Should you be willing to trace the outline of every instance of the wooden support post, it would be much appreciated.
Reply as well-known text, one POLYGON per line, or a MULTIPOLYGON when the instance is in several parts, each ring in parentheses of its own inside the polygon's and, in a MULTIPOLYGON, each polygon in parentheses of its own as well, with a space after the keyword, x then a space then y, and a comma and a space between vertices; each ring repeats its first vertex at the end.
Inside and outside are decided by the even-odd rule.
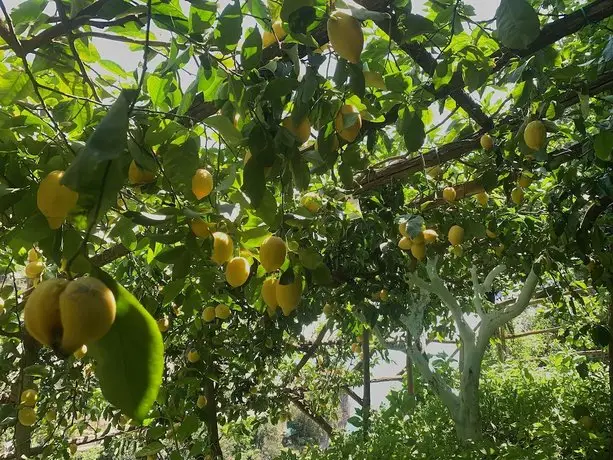
POLYGON ((362 351, 363 353, 363 404, 362 408, 363 430, 363 436, 364 440, 368 440, 368 434, 370 422, 370 408, 371 404, 370 383, 370 348, 369 344, 370 340, 370 330, 365 328, 363 335, 362 351))

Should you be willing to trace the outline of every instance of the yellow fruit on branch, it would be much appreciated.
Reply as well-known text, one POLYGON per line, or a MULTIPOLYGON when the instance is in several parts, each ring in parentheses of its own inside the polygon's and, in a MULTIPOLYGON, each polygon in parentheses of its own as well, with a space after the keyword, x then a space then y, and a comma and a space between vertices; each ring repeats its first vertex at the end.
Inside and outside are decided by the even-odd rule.
POLYGON ((69 451, 71 455, 75 455, 78 449, 78 447, 76 443, 71 443, 69 446, 69 451))
POLYGON ((449 202, 452 202, 456 200, 457 193, 454 187, 445 187, 443 191, 443 199, 449 202))
POLYGON ((302 196, 300 202, 307 210, 313 214, 317 213, 322 206, 322 202, 320 197, 317 193, 313 192, 308 192, 302 196))
POLYGON ((453 254, 457 257, 461 257, 463 254, 463 249, 462 247, 458 245, 459 246, 452 246, 452 248, 451 249, 453 254))
POLYGON ((287 248, 284 240, 276 236, 270 236, 264 241, 260 247, 260 261, 266 272, 271 272, 280 268, 283 264, 285 260, 287 252, 287 248))
POLYGON ((194 219, 190 221, 190 226, 192 233, 196 236, 200 238, 209 238, 212 234, 210 227, 208 223, 201 219, 194 219))
POLYGON ((385 289, 383 289, 379 291, 378 296, 381 301, 385 301, 389 298, 389 294, 387 290, 385 289))
POLYGON ((74 359, 80 360, 84 358, 86 356, 88 349, 86 345, 82 345, 81 347, 76 350, 73 354, 73 356, 76 358, 74 359))
POLYGON ((452 246, 456 246, 461 244, 464 240, 464 229, 460 226, 458 225, 454 225, 449 229, 448 234, 448 239, 452 246))
POLYGON ((225 273, 226 281, 233 287, 238 287, 243 285, 247 280, 249 276, 250 272, 250 266, 249 262, 246 258, 242 257, 234 257, 227 264, 225 273))
POLYGON ((201 409, 205 407, 206 406, 208 401, 207 400, 206 396, 202 395, 200 395, 197 400, 197 407, 201 409))
POLYGON ((221 265, 229 260, 232 256, 234 248, 232 239, 225 233, 221 232, 214 232, 213 235, 213 249, 211 259, 219 265, 221 265))
POLYGON ((323 312, 326 317, 328 317, 332 315, 334 311, 334 308, 328 303, 326 303, 323 308, 323 312))
POLYGON ((269 278, 264 281, 262 286, 261 295, 266 305, 274 310, 278 305, 276 294, 276 289, 278 281, 276 278, 269 278))
POLYGON ((39 259, 39 255, 37 250, 34 248, 32 248, 28 251, 27 256, 27 261, 30 262, 34 262, 38 260, 39 259))
POLYGON ((37 391, 34 389, 27 389, 22 392, 20 400, 21 404, 28 407, 34 407, 36 403, 38 395, 37 391))
POLYGON ((416 243, 414 242, 411 247, 411 253, 418 261, 422 261, 425 257, 426 252, 425 245, 424 243, 416 243))
POLYGON ((309 121, 308 117, 304 117, 297 125, 291 116, 287 116, 282 122, 282 126, 288 130, 297 140, 300 145, 304 144, 309 138, 311 133, 311 125, 309 121))
POLYGON ((430 244, 435 243, 438 237, 438 233, 435 230, 431 229, 427 229, 422 232, 423 239, 426 244, 430 244))
POLYGON ((216 316, 216 312, 215 307, 211 306, 204 308, 202 315, 202 319, 206 322, 211 322, 215 320, 216 316))
POLYGON ((216 317, 223 320, 228 319, 231 315, 231 311, 229 307, 224 304, 220 304, 215 307, 215 311, 216 317))
POLYGON ((45 414, 45 418, 48 422, 52 422, 56 420, 57 416, 57 412, 54 410, 50 410, 45 414))
POLYGON ((170 324, 169 318, 165 316, 157 320, 157 325, 160 332, 164 332, 168 331, 170 324))
POLYGON ((401 222, 399 225, 398 229, 400 234, 404 237, 410 238, 410 237, 407 231, 407 223, 405 222, 401 222))
POLYGON ((526 188, 530 186, 532 182, 532 178, 528 175, 526 173, 522 173, 519 178, 518 181, 518 186, 522 188, 526 188))
POLYGON ((360 60, 360 56, 363 48, 364 40, 360 22, 352 16, 340 11, 334 11, 330 16, 327 22, 327 29, 329 41, 335 52, 342 58, 352 63, 357 64, 360 60))
POLYGON ((278 41, 282 41, 288 33, 283 29, 283 24, 281 20, 276 20, 272 25, 272 32, 268 30, 265 30, 262 36, 262 48, 266 48, 272 45, 278 41))
POLYGON ((195 363, 199 361, 200 360, 200 356, 199 352, 195 349, 192 349, 188 351, 187 355, 187 359, 189 363, 195 363))
POLYGON ((83 345, 100 339, 109 331, 115 319, 116 305, 113 293, 102 281, 92 277, 85 277, 72 281, 57 279, 47 280, 37 286, 27 300, 24 311, 25 326, 31 336, 43 344, 58 349, 67 355, 72 353, 83 345))
POLYGON ((156 177, 155 173, 144 169, 138 166, 134 160, 130 164, 128 174, 128 178, 130 183, 134 185, 138 185, 147 184, 155 181, 156 177))
POLYGON ((402 237, 398 243, 398 247, 403 250, 407 251, 411 249, 412 245, 412 240, 408 237, 402 237))
POLYGON ((515 187, 512 191, 511 194, 511 198, 512 200, 516 205, 520 205, 522 202, 524 197, 524 193, 523 189, 519 187, 515 187))
POLYGON ((344 104, 340 109, 335 118, 335 130, 341 138, 348 142, 353 142, 357 137, 362 126, 362 119, 358 108, 350 104, 344 104))
POLYGON ((302 277, 296 274, 293 282, 289 284, 281 284, 279 281, 276 286, 276 295, 277 301, 285 316, 289 316, 293 310, 295 310, 298 305, 299 304, 302 292, 302 277))
POLYGON ((26 265, 25 270, 25 274, 27 278, 32 279, 39 278, 40 275, 43 271, 45 267, 44 263, 40 261, 33 261, 35 262, 30 262, 26 265))
POLYGON ((192 192, 198 200, 200 200, 206 197, 210 194, 213 189, 213 178, 209 171, 205 169, 197 169, 192 179, 192 192))
POLYGON ((493 138, 488 134, 484 134, 480 139, 480 143, 483 149, 487 151, 491 150, 494 147, 494 143, 493 138))
POLYGON ((486 229, 486 236, 491 239, 495 239, 497 236, 497 234, 489 229, 486 229))
POLYGON ((18 412, 18 420, 21 425, 26 426, 31 426, 35 424, 36 420, 36 413, 34 409, 30 407, 22 407, 18 412))
POLYGON ((484 191, 482 192, 481 192, 476 195, 476 199, 481 206, 486 206, 488 202, 489 198, 488 192, 484 191))
POLYGON ((56 170, 48 174, 40 183, 37 192, 37 207, 46 218, 51 229, 56 229, 60 227, 66 218, 69 212, 75 207, 78 200, 78 193, 65 186, 60 183, 64 173, 63 171, 56 170))
POLYGON ((531 149, 536 151, 540 150, 545 146, 546 138, 546 128, 544 124, 539 120, 535 120, 527 124, 524 131, 524 140, 527 146, 531 149))

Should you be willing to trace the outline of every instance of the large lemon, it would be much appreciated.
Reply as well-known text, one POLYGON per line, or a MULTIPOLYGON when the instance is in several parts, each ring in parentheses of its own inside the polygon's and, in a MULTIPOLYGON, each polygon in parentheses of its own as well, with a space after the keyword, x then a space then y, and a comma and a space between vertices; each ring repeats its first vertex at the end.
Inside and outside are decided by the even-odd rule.
POLYGON ((20 424, 24 426, 33 426, 36 421, 36 413, 34 409, 30 407, 22 407, 18 412, 18 419, 20 424))
POLYGON ((438 235, 436 231, 432 229, 427 229, 422 232, 422 233, 425 245, 426 244, 430 244, 435 242, 438 237, 438 235))
POLYGON ((308 117, 304 117, 297 125, 291 116, 287 116, 282 122, 282 126, 290 131, 293 136, 297 139, 299 144, 302 145, 309 139, 311 131, 311 126, 308 117))
POLYGON ((25 274, 27 278, 32 279, 38 278, 44 269, 45 268, 45 264, 43 262, 39 261, 33 261, 35 262, 30 262, 26 265, 25 270, 25 274))
POLYGON ((476 195, 476 199, 482 206, 486 206, 488 202, 489 198, 488 192, 484 191, 482 192, 481 192, 476 195))
POLYGON ((250 272, 250 266, 249 262, 246 258, 242 257, 234 257, 227 264, 225 273, 226 281, 233 287, 238 287, 243 285, 247 280, 249 276, 250 272))
POLYGON ((221 232, 214 232, 213 235, 213 251, 211 257, 213 261, 219 265, 221 265, 227 261, 232 257, 233 249, 233 242, 231 238, 225 233, 221 232))
POLYGON ((540 120, 536 120, 529 123, 526 127, 524 133, 524 140, 526 144, 530 149, 535 150, 540 150, 544 147, 546 140, 546 127, 540 120))
POLYGON ((359 62, 364 42, 364 39, 360 23, 356 18, 340 11, 334 11, 330 16, 327 22, 327 29, 329 41, 335 52, 341 57, 354 64, 359 62))
POLYGON ((456 246, 461 244, 463 242, 464 238, 464 230, 461 226, 457 225, 454 225, 449 229, 448 234, 448 239, 452 246, 456 246))
POLYGON ((192 178, 192 191, 195 196, 199 200, 206 197, 210 194, 213 189, 213 178, 209 171, 205 169, 198 169, 192 178))
POLYGON ((521 204, 524 198, 524 192, 522 188, 520 187, 516 187, 512 190, 511 194, 511 198, 513 202, 517 205, 521 204))
POLYGON ((443 191, 443 197, 445 201, 451 202, 455 201, 457 194, 457 193, 454 187, 446 187, 443 191))
POLYGON ((279 282, 276 287, 276 297, 279 305, 285 316, 289 316, 292 311, 296 308, 300 300, 302 292, 302 278, 296 274, 293 283, 284 285, 279 282))
POLYGON ((424 242, 420 244, 412 244, 411 248, 411 252, 414 257, 418 260, 420 261, 424 259, 426 253, 425 246, 424 242))
POLYGON ((402 237, 398 243, 398 247, 403 250, 410 250, 412 246, 412 240, 408 237, 402 237))
POLYGON ((27 389, 22 392, 20 400, 22 405, 29 407, 34 407, 36 403, 38 395, 37 391, 34 389, 27 389))
POLYGON ((480 139, 480 143, 483 149, 487 151, 491 150, 494 147, 494 143, 493 138, 488 134, 484 134, 480 139))
POLYGON ((281 20, 277 20, 272 24, 272 28, 274 33, 268 30, 264 31, 262 38, 262 47, 266 48, 277 42, 277 40, 282 41, 288 33, 283 29, 283 24, 281 20))
POLYGON ((202 314, 202 319, 206 322, 212 322, 216 317, 215 307, 210 306, 205 308, 202 314))
POLYGON ((130 164, 128 174, 128 178, 130 183, 134 185, 140 185, 150 183, 155 181, 156 176, 153 172, 143 169, 138 166, 134 160, 130 164))
POLYGON ((362 126, 362 120, 358 108, 350 104, 344 104, 335 117, 335 128, 339 136, 347 142, 353 142, 357 137, 362 126), (352 122, 348 125, 345 122, 345 118, 350 116, 354 118, 352 122))
POLYGON ((313 214, 317 213, 322 206, 322 202, 320 197, 317 193, 313 192, 309 192, 302 196, 300 202, 307 210, 313 214))
POLYGON ((96 341, 106 334, 115 320, 116 305, 114 296, 110 289, 101 281, 92 277, 84 277, 70 282, 62 279, 55 279, 44 281, 37 286, 27 300, 24 310, 24 319, 26 328, 31 335, 42 344, 59 348, 66 354, 70 354, 85 344, 96 341))
POLYGON ((276 236, 269 236, 262 244, 260 248, 260 261, 266 272, 271 272, 280 268, 283 264, 286 258, 287 248, 284 240, 276 236))
POLYGON ((231 311, 229 307, 224 304, 220 304, 215 307, 215 311, 216 317, 223 320, 228 319, 231 315, 231 311))
POLYGON ((51 229, 56 229, 60 227, 66 218, 68 214, 75 206, 78 200, 78 193, 65 186, 60 183, 64 173, 63 171, 56 170, 48 174, 40 183, 37 192, 37 207, 46 218, 51 229))
POLYGON ((201 219, 193 219, 190 223, 190 227, 194 235, 200 238, 207 238, 211 236, 211 231, 208 223, 201 219))
POLYGON ((261 294, 262 298, 267 306, 275 310, 278 305, 276 294, 276 288, 279 281, 275 278, 269 278, 264 281, 262 287, 261 294))

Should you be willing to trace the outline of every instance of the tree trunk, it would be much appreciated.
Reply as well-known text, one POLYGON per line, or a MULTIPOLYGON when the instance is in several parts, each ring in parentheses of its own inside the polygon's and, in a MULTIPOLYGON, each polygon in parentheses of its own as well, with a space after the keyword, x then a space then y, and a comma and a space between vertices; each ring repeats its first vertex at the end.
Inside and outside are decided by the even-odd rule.
POLYGON ((363 371, 363 405, 362 409, 363 429, 363 439, 367 441, 370 422, 370 407, 371 403, 370 386, 370 350, 369 346, 370 338, 370 333, 369 329, 365 329, 363 335, 363 371))
POLYGON ((460 441, 475 440, 481 439, 482 435, 479 401, 479 384, 481 369, 481 362, 483 355, 476 347, 470 347, 464 350, 464 366, 461 374, 460 391, 460 402, 459 413, 456 421, 456 431, 460 441))
MULTIPOLYGON (((205 395, 207 399, 206 414, 206 422, 211 453, 214 460, 223 460, 223 453, 220 445, 218 428, 217 415, 216 386, 214 382, 209 378, 204 376, 205 395)), ((207 361, 207 367, 212 371, 214 364, 211 355, 209 354, 207 361)))

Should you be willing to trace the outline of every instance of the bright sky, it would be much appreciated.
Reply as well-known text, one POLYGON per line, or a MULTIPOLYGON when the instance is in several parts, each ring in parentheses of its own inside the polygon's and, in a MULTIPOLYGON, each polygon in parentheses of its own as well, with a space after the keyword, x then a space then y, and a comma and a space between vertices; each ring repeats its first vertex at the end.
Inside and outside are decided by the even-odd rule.
MULTIPOLYGON (((102 58, 111 60, 118 63, 127 71, 131 72, 142 64, 142 51, 131 52, 128 45, 113 41, 94 38, 94 43, 102 58)), ((392 363, 380 363, 372 369, 373 378, 396 375, 403 369, 405 358, 404 354, 400 352, 390 352, 392 363)), ((476 20, 492 19, 500 2, 500 0, 464 0, 466 4, 474 6, 476 13, 476 20)), ((373 384, 372 389, 372 407, 377 409, 384 400, 390 389, 398 389, 402 386, 399 381, 373 384)), ((427 351, 434 354, 442 352, 451 353, 456 349, 451 345, 430 344, 427 351)), ((422 12, 425 0, 413 0, 413 11, 418 14, 422 12)), ((155 35, 158 40, 169 40, 169 34, 165 31, 154 28, 155 35)), ((19 5, 24 0, 3 0, 9 11, 19 5)), ((190 73, 195 74, 197 70, 192 60, 186 68, 190 73)), ((180 0, 184 12, 188 16, 189 4, 186 0, 180 0)), ((50 1, 47 13, 51 15, 55 13, 55 6, 50 1)), ((311 326, 305 334, 307 336, 315 329, 311 326)), ((220 5, 226 5, 229 0, 221 0, 220 5)), ((356 388, 357 393, 361 393, 361 388, 356 388)))

